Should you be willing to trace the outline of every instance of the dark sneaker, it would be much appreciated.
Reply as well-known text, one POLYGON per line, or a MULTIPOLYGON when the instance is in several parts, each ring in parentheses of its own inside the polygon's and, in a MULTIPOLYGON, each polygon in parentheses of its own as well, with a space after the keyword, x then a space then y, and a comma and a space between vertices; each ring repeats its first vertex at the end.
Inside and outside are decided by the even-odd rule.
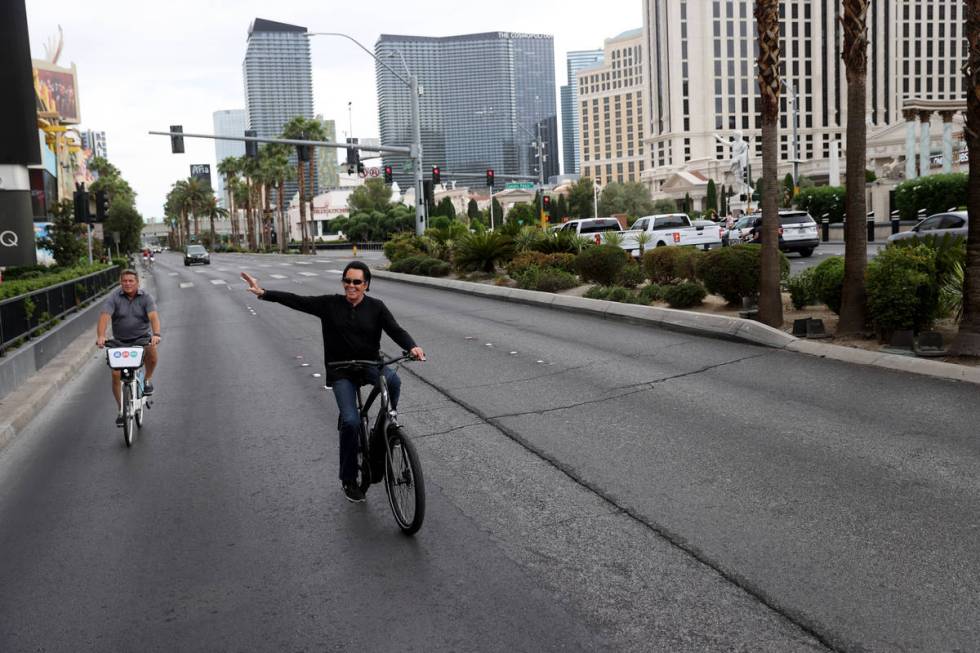
POLYGON ((118 415, 115 421, 116 426, 120 427, 124 425, 124 419, 122 414, 118 415))
POLYGON ((152 395, 154 391, 154 387, 151 382, 147 381, 144 386, 143 393, 146 396, 152 395))
POLYGON ((342 483, 344 494, 348 501, 356 503, 365 501, 365 495, 360 489, 355 481, 351 481, 342 483))

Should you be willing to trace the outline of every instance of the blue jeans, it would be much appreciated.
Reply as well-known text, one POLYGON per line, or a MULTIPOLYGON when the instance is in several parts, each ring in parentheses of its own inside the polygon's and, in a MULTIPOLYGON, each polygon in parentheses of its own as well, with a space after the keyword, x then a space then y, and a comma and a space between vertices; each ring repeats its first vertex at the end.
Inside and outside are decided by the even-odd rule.
MULTIPOLYGON (((360 419, 357 407, 355 382, 345 378, 334 381, 333 390, 340 414, 339 451, 340 462, 339 477, 343 482, 355 480, 357 473, 358 432, 360 419)), ((400 391, 400 378, 391 368, 384 368, 385 379, 387 383, 391 407, 393 410, 397 407, 400 391)), ((371 369, 366 372, 365 376, 368 383, 376 383, 378 379, 378 369, 371 369)))

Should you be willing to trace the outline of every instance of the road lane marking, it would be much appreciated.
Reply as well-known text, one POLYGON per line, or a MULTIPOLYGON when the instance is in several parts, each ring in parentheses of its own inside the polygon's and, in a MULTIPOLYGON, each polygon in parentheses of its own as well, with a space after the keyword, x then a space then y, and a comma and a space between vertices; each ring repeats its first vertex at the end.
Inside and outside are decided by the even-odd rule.
POLYGON ((172 272, 168 273, 168 276, 178 276, 179 273, 177 272, 172 272))
POLYGON ((307 272, 299 272, 300 275, 310 277, 315 277, 319 275, 317 273, 307 272))
POLYGON ((182 282, 178 285, 181 289, 193 287, 194 286, 193 282, 182 282))
POLYGON ((211 278, 210 283, 216 285, 227 285, 227 281, 220 279, 212 279, 211 278))
POLYGON ((277 279, 284 279, 289 278, 285 275, 275 274, 273 274, 268 275, 272 278, 277 279))

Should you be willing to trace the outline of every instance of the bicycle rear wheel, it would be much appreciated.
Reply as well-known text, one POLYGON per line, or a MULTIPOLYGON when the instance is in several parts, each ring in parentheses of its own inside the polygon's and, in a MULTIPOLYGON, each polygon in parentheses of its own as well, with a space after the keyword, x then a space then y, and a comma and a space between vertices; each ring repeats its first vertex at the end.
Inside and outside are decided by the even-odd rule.
POLYGON ((133 412, 132 388, 130 383, 123 383, 122 389, 123 399, 123 428, 124 440, 127 447, 131 447, 136 427, 134 411, 133 412))
POLYGON ((420 529, 424 519, 425 509, 425 495, 423 475, 419 459, 413 443, 402 433, 400 428, 392 426, 387 433, 385 486, 391 508, 396 521, 404 534, 412 535, 420 529))
POLYGON ((138 389, 142 386, 137 384, 137 398, 138 406, 135 411, 135 418, 137 428, 142 428, 144 422, 145 408, 143 397, 143 393, 138 389))

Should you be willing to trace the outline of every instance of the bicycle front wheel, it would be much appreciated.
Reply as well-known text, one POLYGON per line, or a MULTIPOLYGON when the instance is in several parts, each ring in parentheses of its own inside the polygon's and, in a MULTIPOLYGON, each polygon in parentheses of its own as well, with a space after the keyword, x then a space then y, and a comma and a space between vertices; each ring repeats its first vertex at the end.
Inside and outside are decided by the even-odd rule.
POLYGON ((134 410, 133 407, 133 390, 130 383, 124 383, 122 388, 123 398, 123 428, 124 440, 127 447, 131 447, 136 429, 134 410))
POLYGON ((385 486, 390 505, 396 521, 404 534, 412 535, 420 529, 424 519, 425 509, 425 494, 422 470, 418 456, 413 444, 402 432, 399 427, 389 427, 386 452, 385 486))

